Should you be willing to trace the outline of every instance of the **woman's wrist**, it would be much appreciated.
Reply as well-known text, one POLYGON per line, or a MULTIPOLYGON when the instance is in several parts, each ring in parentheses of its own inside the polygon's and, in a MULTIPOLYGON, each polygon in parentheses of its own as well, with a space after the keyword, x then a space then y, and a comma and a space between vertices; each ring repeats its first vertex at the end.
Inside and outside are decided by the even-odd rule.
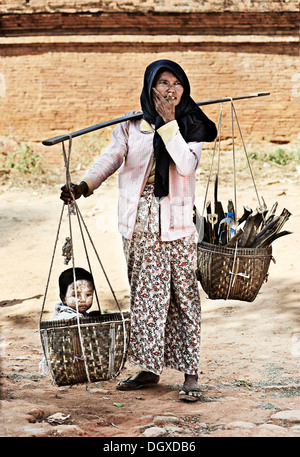
POLYGON ((165 116, 163 120, 164 120, 165 124, 166 124, 173 121, 174 119, 175 121, 175 116, 173 115, 169 115, 171 116, 165 116))
POLYGON ((84 181, 82 181, 79 185, 79 187, 81 191, 82 195, 84 195, 84 196, 88 193, 89 189, 87 183, 84 181))

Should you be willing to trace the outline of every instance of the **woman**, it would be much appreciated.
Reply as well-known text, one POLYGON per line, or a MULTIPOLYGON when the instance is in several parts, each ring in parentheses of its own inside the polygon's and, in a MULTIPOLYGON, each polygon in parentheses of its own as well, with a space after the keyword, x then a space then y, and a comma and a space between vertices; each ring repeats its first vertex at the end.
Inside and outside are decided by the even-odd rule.
MULTIPOLYGON (((90 195, 109 176, 119 169, 119 230, 123 237, 123 245, 128 267, 131 297, 131 362, 140 366, 141 370, 137 375, 119 382, 116 388, 120 390, 130 390, 156 384, 165 365, 185 374, 183 389, 179 395, 180 399, 195 401, 201 396, 198 384, 198 371, 200 352, 200 331, 201 313, 199 292, 196 277, 196 246, 194 234, 193 211, 195 192, 195 172, 199 163, 203 141, 213 141, 217 133, 215 124, 210 121, 191 98, 189 81, 183 69, 176 63, 169 60, 158 60, 146 67, 141 98, 142 116, 138 120, 122 122, 114 128, 111 145, 104 151, 81 183, 72 187, 75 198, 90 195)), ((70 200, 70 195, 64 185, 61 196, 64 201, 70 200)))

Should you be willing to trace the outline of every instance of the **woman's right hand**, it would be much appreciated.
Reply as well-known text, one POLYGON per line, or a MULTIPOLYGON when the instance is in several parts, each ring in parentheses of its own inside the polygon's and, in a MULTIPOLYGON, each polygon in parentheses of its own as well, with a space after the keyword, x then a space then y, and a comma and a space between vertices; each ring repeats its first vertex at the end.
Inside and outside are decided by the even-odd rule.
POLYGON ((69 190, 66 185, 62 186, 61 188, 61 192, 60 199, 63 200, 66 204, 72 202, 72 198, 71 191, 75 199, 81 198, 80 197, 84 194, 86 194, 88 190, 88 186, 85 182, 81 182, 79 185, 71 183, 71 189, 69 190))

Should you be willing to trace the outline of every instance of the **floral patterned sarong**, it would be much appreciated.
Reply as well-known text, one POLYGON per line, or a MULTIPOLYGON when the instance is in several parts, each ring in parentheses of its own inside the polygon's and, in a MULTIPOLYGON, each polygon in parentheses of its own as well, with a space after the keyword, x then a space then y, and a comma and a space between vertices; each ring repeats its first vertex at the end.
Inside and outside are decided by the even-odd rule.
POLYGON ((123 238, 124 251, 127 262, 129 280, 131 292, 131 332, 130 353, 131 363, 138 364, 143 370, 147 370, 160 375, 164 366, 178 370, 184 373, 194 375, 198 373, 200 352, 201 312, 199 291, 196 276, 196 245, 194 236, 183 238, 173 241, 161 242, 159 234, 159 204, 153 193, 153 185, 147 184, 140 199, 134 234, 132 239, 123 238))

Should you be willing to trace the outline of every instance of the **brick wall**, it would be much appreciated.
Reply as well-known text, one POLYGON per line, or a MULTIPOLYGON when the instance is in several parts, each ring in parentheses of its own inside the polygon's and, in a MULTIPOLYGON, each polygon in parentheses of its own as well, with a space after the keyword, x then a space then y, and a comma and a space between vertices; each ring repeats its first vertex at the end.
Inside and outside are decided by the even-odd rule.
POLYGON ((271 11, 299 11, 299 4, 298 0, 212 0, 175 0, 141 0, 102 0, 98 1, 92 0, 2 0, 0 6, 0 12, 56 12, 60 11, 69 12, 89 11, 94 13, 101 11, 136 11, 147 12, 151 11, 164 12, 191 12, 232 11, 262 11, 266 12, 271 11))
MULTIPOLYGON (((300 86, 298 12, 290 6, 288 11, 285 2, 267 2, 270 11, 229 11, 166 13, 156 11, 147 13, 92 12, 92 2, 79 1, 82 8, 80 13, 59 11, 63 4, 57 1, 47 2, 48 8, 57 6, 56 11, 50 13, 40 8, 45 2, 31 1, 27 3, 32 9, 20 14, 20 2, 10 2, 10 10, 2 5, 0 47, 0 103, 1 107, 0 134, 12 134, 23 137, 27 141, 39 141, 56 135, 80 129, 121 115, 131 109, 138 109, 144 69, 151 61, 162 58, 169 58, 181 64, 188 74, 191 84, 193 98, 197 101, 226 96, 235 96, 260 91, 271 91, 271 96, 235 103, 244 136, 281 142, 293 141, 299 134, 299 106, 300 86), (280 14, 270 7, 275 3, 281 6, 280 14)), ((228 104, 224 108, 223 136, 230 136, 230 115, 228 104)), ((203 107, 205 112, 217 122, 219 105, 203 107)), ((119 7, 126 2, 115 2, 119 7)), ((193 6, 198 2, 188 2, 193 6)))

